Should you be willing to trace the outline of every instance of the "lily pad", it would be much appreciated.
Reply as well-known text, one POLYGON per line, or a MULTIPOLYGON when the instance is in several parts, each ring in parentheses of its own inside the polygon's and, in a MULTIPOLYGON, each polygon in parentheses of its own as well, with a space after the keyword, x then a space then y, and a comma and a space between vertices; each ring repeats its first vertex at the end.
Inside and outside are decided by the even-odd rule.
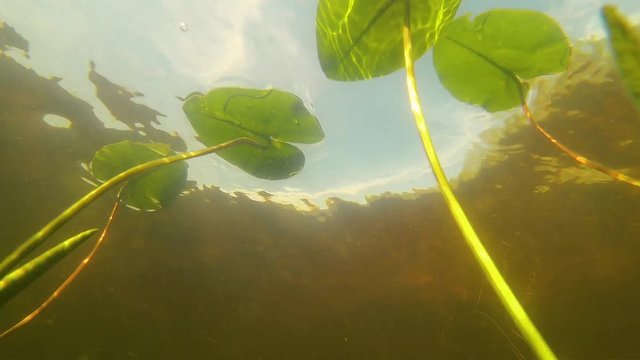
MULTIPOLYGON (((405 0, 319 0, 316 21, 316 34, 318 58, 323 71, 329 79, 344 81, 362 80, 389 74, 404 67, 402 31, 405 11, 405 0)), ((410 0, 413 58, 418 59, 433 45, 442 29, 454 16, 461 0, 410 0)))
POLYGON ((640 33, 630 25, 623 15, 613 6, 605 6, 602 10, 603 19, 604 19, 609 39, 619 71, 622 76, 623 80, 637 107, 640 109, 640 33))
POLYGON ((305 158, 302 151, 287 142, 310 144, 318 142, 325 137, 316 117, 306 109, 302 100, 293 94, 275 89, 266 90, 229 87, 215 89, 206 94, 191 94, 184 103, 183 109, 193 127, 199 136, 199 140, 207 146, 212 146, 241 137, 248 137, 261 146, 242 144, 217 152, 219 156, 250 174, 259 178, 274 180, 288 178, 300 172, 304 165, 305 158))
POLYGON ((543 13, 530 10, 497 9, 481 14, 473 19, 467 15, 452 21, 442 33, 434 48, 434 65, 441 82, 452 95, 461 101, 471 104, 478 105, 491 112, 505 110, 521 105, 529 89, 522 81, 544 75, 548 75, 566 70, 570 58, 571 48, 566 35, 556 21, 543 13))
MULTIPOLYGON (((150 211, 158 210, 177 198, 184 188, 187 177, 187 164, 183 162, 177 162, 159 168, 139 176, 129 181, 121 196, 125 204, 136 209, 150 211)), ((97 151, 91 163, 91 170, 95 178, 103 183, 122 172, 140 164, 174 154, 169 145, 161 143, 146 143, 127 141, 108 145, 97 151)))

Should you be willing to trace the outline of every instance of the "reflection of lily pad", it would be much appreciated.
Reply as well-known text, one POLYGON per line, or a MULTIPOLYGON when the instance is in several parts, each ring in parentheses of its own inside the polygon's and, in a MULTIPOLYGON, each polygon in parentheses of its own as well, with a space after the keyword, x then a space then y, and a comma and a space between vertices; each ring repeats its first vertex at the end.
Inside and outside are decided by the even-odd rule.
POLYGON ((218 155, 252 175, 261 178, 274 180, 288 178, 300 172, 304 165, 304 154, 296 147, 287 142, 292 142, 309 144, 318 142, 325 137, 316 117, 306 109, 301 99, 292 94, 274 89, 263 90, 238 88, 218 88, 205 95, 195 93, 184 102, 183 109, 202 142, 208 147, 241 137, 248 137, 261 145, 261 147, 244 144, 220 151, 218 155))
MULTIPOLYGON (((129 181, 121 196, 125 204, 141 210, 157 210, 165 206, 181 193, 186 183, 187 173, 187 165, 184 161, 171 164, 162 167, 139 176, 129 181)), ((91 163, 91 170, 96 179, 103 182, 137 165, 153 160, 172 155, 169 145, 160 143, 143 143, 127 141, 108 145, 97 151, 91 163)))
POLYGON ((512 108, 521 104, 522 97, 529 90, 519 81, 567 70, 571 49, 566 36, 558 24, 550 17, 542 13, 529 10, 513 10, 499 9, 484 13, 472 19, 467 15, 452 21, 442 33, 434 48, 434 64, 441 82, 453 96, 462 101, 481 106, 488 111, 498 111, 512 108))
MULTIPOLYGON (((405 13, 405 0, 320 0, 318 7, 316 21, 316 33, 318 57, 323 71, 328 78, 343 81, 362 80, 385 75, 404 67, 402 31, 405 13)), ((410 0, 413 58, 418 60, 435 42, 441 29, 453 18, 461 0, 410 0)))

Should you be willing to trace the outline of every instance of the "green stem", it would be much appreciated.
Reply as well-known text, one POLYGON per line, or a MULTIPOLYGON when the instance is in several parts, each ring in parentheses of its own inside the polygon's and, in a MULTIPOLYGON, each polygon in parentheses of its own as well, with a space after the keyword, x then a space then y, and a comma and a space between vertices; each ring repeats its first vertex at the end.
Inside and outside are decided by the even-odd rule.
POLYGON ((445 201, 466 242, 483 271, 487 279, 510 315, 512 319, 536 355, 540 359, 556 359, 556 357, 519 302, 480 240, 454 194, 442 168, 429 134, 419 98, 415 76, 411 42, 410 15, 410 0, 405 0, 405 14, 403 30, 404 56, 407 75, 407 86, 413 114, 426 153, 445 201))
POLYGON ((246 144, 257 145, 254 141, 248 138, 239 138, 224 143, 196 151, 180 153, 175 155, 154 160, 135 166, 115 176, 84 196, 61 213, 27 240, 20 245, 8 256, 0 263, 0 278, 4 277, 19 262, 45 240, 49 236, 73 217, 80 211, 107 191, 113 187, 135 176, 161 166, 205 155, 237 145, 242 143, 246 144))
POLYGON ((56 246, 41 254, 34 259, 21 266, 0 280, 0 307, 6 302, 43 274, 75 249, 99 229, 92 229, 83 232, 64 241, 56 246))

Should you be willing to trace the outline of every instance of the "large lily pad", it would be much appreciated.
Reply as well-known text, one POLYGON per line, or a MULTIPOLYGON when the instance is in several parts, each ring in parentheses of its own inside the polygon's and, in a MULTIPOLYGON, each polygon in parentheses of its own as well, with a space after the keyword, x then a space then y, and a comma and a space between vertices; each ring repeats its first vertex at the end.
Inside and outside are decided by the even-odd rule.
POLYGON ((619 71, 628 90, 635 102, 637 107, 640 109, 640 34, 637 29, 634 29, 626 19, 619 12, 614 6, 605 6, 602 11, 603 17, 609 37, 609 39, 619 71))
MULTIPOLYGON (((187 177, 187 164, 183 162, 177 162, 159 168, 138 176, 129 181, 121 196, 125 204, 136 209, 149 211, 158 210, 172 201, 183 191, 187 177)), ((102 182, 106 181, 122 172, 140 164, 174 154, 168 144, 158 143, 144 143, 128 141, 108 145, 97 151, 91 163, 91 170, 95 178, 102 182)))
POLYGON ((567 37, 558 24, 550 17, 542 13, 530 10, 517 10, 499 9, 484 13, 472 19, 467 15, 452 21, 442 33, 434 48, 434 64, 441 82, 452 95, 463 102, 480 106, 491 112, 509 109, 521 104, 528 90, 527 86, 521 81, 544 75, 553 74, 567 69, 571 51, 567 37))
MULTIPOLYGON (((362 80, 386 75, 404 67, 402 31, 405 11, 405 0, 319 0, 316 21, 316 33, 318 57, 323 71, 328 78, 343 81, 362 80)), ((413 58, 418 59, 433 45, 442 29, 454 16, 461 0, 410 0, 413 58)))
POLYGON ((309 112, 300 98, 290 93, 275 89, 264 90, 228 87, 215 89, 206 94, 193 94, 184 102, 183 109, 193 127, 199 136, 199 140, 209 147, 241 137, 246 137, 255 141, 259 146, 243 144, 217 152, 218 155, 252 175, 259 178, 275 180, 288 178, 300 172, 304 165, 305 158, 303 152, 287 142, 292 142, 309 144, 318 142, 325 137, 316 117, 309 112))

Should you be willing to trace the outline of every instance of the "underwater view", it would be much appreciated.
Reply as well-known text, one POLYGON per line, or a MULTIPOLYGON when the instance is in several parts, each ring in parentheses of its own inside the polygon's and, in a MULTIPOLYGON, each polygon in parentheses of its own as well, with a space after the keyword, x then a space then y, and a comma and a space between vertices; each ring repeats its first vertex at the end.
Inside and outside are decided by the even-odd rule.
POLYGON ((638 0, 362 0, 20 1, 0 1, 0 281, 0 359, 640 359, 640 20, 638 0))

